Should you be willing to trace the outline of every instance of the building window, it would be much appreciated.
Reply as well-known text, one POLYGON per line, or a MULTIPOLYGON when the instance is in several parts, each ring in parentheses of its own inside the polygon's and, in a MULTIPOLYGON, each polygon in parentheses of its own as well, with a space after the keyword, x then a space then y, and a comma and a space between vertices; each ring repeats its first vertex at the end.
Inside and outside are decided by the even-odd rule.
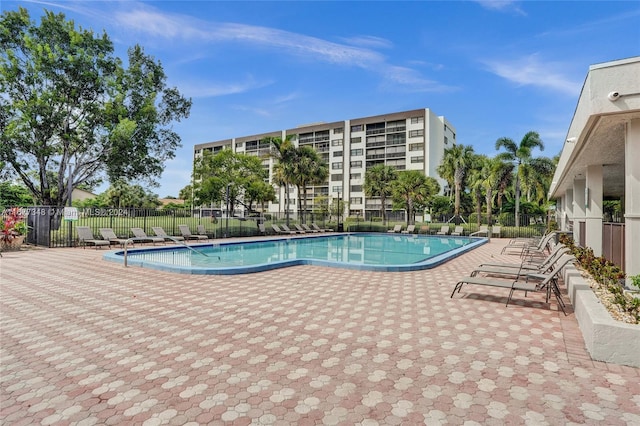
POLYGON ((243 143, 241 142, 237 142, 235 145, 236 149, 239 149, 243 147, 243 143))
POLYGON ((350 187, 352 192, 362 192, 363 188, 363 186, 361 185, 353 185, 350 187))
POLYGON ((342 162, 335 162, 331 165, 333 170, 338 170, 342 169, 342 162))
POLYGON ((333 131, 334 134, 343 134, 344 130, 344 128, 334 128, 333 131))
POLYGON ((362 161, 351 161, 350 164, 351 167, 354 168, 361 168, 362 166, 362 161))
POLYGON ((445 135, 444 140, 444 144, 447 145, 448 145, 448 139, 445 135))
POLYGON ((411 157, 411 163, 424 163, 424 156, 417 156, 415 157, 411 157))
POLYGON ((424 150, 424 143, 411 143, 413 144, 409 144, 409 151, 420 151, 424 150))
POLYGON ((342 187, 340 186, 333 186, 332 188, 332 192, 337 193, 342 192, 342 187))
POLYGON ((331 141, 331 145, 334 146, 342 146, 343 144, 343 140, 341 139, 335 139, 331 141))
POLYGON ((331 181, 342 181, 343 179, 343 174, 332 174, 331 177, 331 181))
POLYGON ((361 143, 362 142, 362 138, 360 137, 352 137, 350 141, 352 143, 350 144, 354 144, 361 143))
POLYGON ((363 154, 363 149, 352 149, 350 153, 352 157, 353 156, 362 156, 363 154))
POLYGON ((350 179, 360 179, 361 177, 361 173, 354 173, 350 174, 350 179))
POLYGON ((387 135, 386 144, 389 145, 394 145, 405 144, 406 142, 406 137, 405 133, 398 133, 394 134, 389 134, 387 135))
POLYGON ((342 157, 343 153, 343 151, 337 151, 333 152, 333 157, 342 157))
POLYGON ((351 205, 352 204, 362 204, 362 197, 351 197, 349 201, 351 205))
POLYGON ((352 125, 351 128, 351 132, 358 132, 363 130, 363 125, 361 124, 359 125, 352 125))
POLYGON ((417 137, 424 136, 424 131, 423 129, 420 129, 416 130, 411 130, 409 133, 409 137, 417 137))
POLYGON ((420 117, 412 117, 410 120, 411 124, 415 124, 424 123, 424 117, 422 116, 420 117))

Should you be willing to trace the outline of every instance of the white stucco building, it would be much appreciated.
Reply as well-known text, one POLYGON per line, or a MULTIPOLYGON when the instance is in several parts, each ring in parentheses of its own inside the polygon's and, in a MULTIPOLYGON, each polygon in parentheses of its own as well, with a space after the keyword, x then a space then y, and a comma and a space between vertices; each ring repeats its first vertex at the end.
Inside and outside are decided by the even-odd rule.
POLYGON ((596 256, 602 255, 619 264, 629 276, 640 274, 640 56, 591 66, 585 80, 550 189, 550 197, 558 201, 557 213, 561 229, 573 232, 575 241, 594 250, 596 256), (603 218, 603 199, 620 199, 623 207, 624 223, 604 223, 603 218))
MULTIPOLYGON (((437 178, 443 188, 446 183, 438 177, 436 170, 443 157, 445 148, 453 145, 456 140, 455 128, 442 116, 437 116, 427 108, 327 123, 315 123, 284 130, 194 145, 194 160, 206 151, 216 152, 224 148, 259 156, 269 171, 269 181, 273 182, 271 177, 275 160, 270 157, 270 145, 261 141, 266 137, 278 137, 283 140, 290 135, 295 135, 294 142, 296 146, 310 145, 319 153, 329 166, 329 178, 326 184, 312 187, 307 194, 307 206, 312 209, 315 196, 324 196, 332 199, 340 197, 347 202, 345 215, 364 217, 380 214, 380 199, 366 199, 363 189, 365 170, 373 165, 382 163, 400 170, 420 170, 427 176, 437 178)), ((284 189, 276 186, 278 202, 269 204, 268 210, 272 213, 283 213, 285 209, 284 189)), ((290 195, 289 211, 295 214, 298 194, 292 186, 290 195)))

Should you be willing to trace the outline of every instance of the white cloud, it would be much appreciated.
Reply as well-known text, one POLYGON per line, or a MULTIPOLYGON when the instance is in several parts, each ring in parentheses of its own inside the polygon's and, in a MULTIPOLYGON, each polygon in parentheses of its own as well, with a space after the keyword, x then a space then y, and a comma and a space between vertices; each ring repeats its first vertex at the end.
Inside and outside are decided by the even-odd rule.
POLYGON ((521 15, 527 15, 518 5, 520 2, 516 0, 473 0, 479 4, 483 7, 490 10, 502 11, 515 12, 521 15))
POLYGON ((384 75, 389 82, 393 84, 394 91, 398 89, 397 85, 403 86, 412 91, 417 92, 438 92, 456 90, 456 88, 452 86, 448 86, 433 80, 425 79, 420 73, 413 69, 399 66, 394 66, 388 65, 383 71, 384 75))
POLYGON ((198 98, 215 97, 243 93, 272 84, 272 81, 256 81, 253 76, 249 76, 244 81, 227 83, 200 81, 194 82, 191 80, 186 80, 180 83, 180 90, 185 96, 190 97, 198 98))
POLYGON ((307 60, 319 61, 348 66, 358 67, 381 75, 389 79, 391 83, 409 85, 408 89, 422 91, 440 91, 448 88, 437 82, 421 77, 418 71, 390 64, 387 58, 372 48, 391 47, 391 43, 384 39, 370 36, 361 36, 344 40, 361 46, 342 44, 314 37, 273 28, 235 23, 205 22, 199 19, 183 15, 162 13, 146 5, 128 3, 127 12, 120 11, 113 14, 115 20, 124 27, 157 38, 172 40, 178 39, 205 44, 231 42, 245 43, 255 47, 274 48, 285 54, 301 57, 307 60))
POLYGON ((521 86, 534 86, 573 96, 581 90, 581 83, 570 79, 560 70, 565 67, 560 63, 548 62, 544 62, 539 59, 538 55, 534 54, 522 58, 502 61, 498 60, 490 61, 484 61, 490 72, 521 86))
POLYGON ((348 44, 359 46, 364 46, 382 48, 389 48, 393 47, 393 43, 389 40, 380 37, 364 35, 365 36, 358 36, 347 38, 342 38, 342 40, 348 44))

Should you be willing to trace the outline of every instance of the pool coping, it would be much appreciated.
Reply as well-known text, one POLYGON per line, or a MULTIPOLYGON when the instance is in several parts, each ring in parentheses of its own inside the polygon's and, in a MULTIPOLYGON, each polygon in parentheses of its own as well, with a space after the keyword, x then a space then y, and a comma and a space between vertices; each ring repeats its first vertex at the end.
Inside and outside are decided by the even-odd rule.
MULTIPOLYGON (((355 264, 316 259, 295 259, 252 265, 215 268, 191 266, 170 265, 147 261, 127 258, 127 265, 147 268, 181 274, 198 275, 232 275, 253 273, 302 265, 312 265, 355 270, 387 272, 404 272, 431 269, 465 253, 489 241, 484 237, 478 237, 462 236, 473 241, 468 244, 443 253, 421 262, 401 265, 377 265, 355 264)), ((239 240, 209 243, 192 244, 187 246, 195 249, 215 245, 226 245, 247 244, 268 241, 286 241, 294 239, 306 239, 333 236, 356 235, 370 234, 375 235, 387 235, 378 233, 365 233, 346 232, 340 233, 313 235, 300 235, 287 237, 279 236, 268 237, 252 240, 239 240)), ((144 251, 161 251, 174 250, 183 245, 179 245, 147 247, 127 249, 127 254, 144 251)), ((124 249, 107 252, 103 256, 103 260, 124 264, 124 249)), ((420 238, 442 238, 439 236, 410 234, 420 238)), ((453 235, 446 238, 458 238, 453 235)))

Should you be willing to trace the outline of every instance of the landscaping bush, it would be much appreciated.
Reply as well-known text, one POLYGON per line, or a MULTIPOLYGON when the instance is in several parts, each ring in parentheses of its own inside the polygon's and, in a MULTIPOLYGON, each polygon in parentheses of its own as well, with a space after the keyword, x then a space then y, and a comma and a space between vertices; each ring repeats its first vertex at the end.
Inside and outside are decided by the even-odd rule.
POLYGON ((579 264, 584 270, 590 274, 592 278, 611 294, 613 295, 613 300, 623 311, 628 313, 636 319, 636 323, 640 323, 640 298, 625 294, 624 289, 624 282, 625 274, 623 270, 602 256, 596 257, 592 249, 576 246, 572 237, 562 234, 559 237, 559 242, 567 246, 576 258, 579 264))

